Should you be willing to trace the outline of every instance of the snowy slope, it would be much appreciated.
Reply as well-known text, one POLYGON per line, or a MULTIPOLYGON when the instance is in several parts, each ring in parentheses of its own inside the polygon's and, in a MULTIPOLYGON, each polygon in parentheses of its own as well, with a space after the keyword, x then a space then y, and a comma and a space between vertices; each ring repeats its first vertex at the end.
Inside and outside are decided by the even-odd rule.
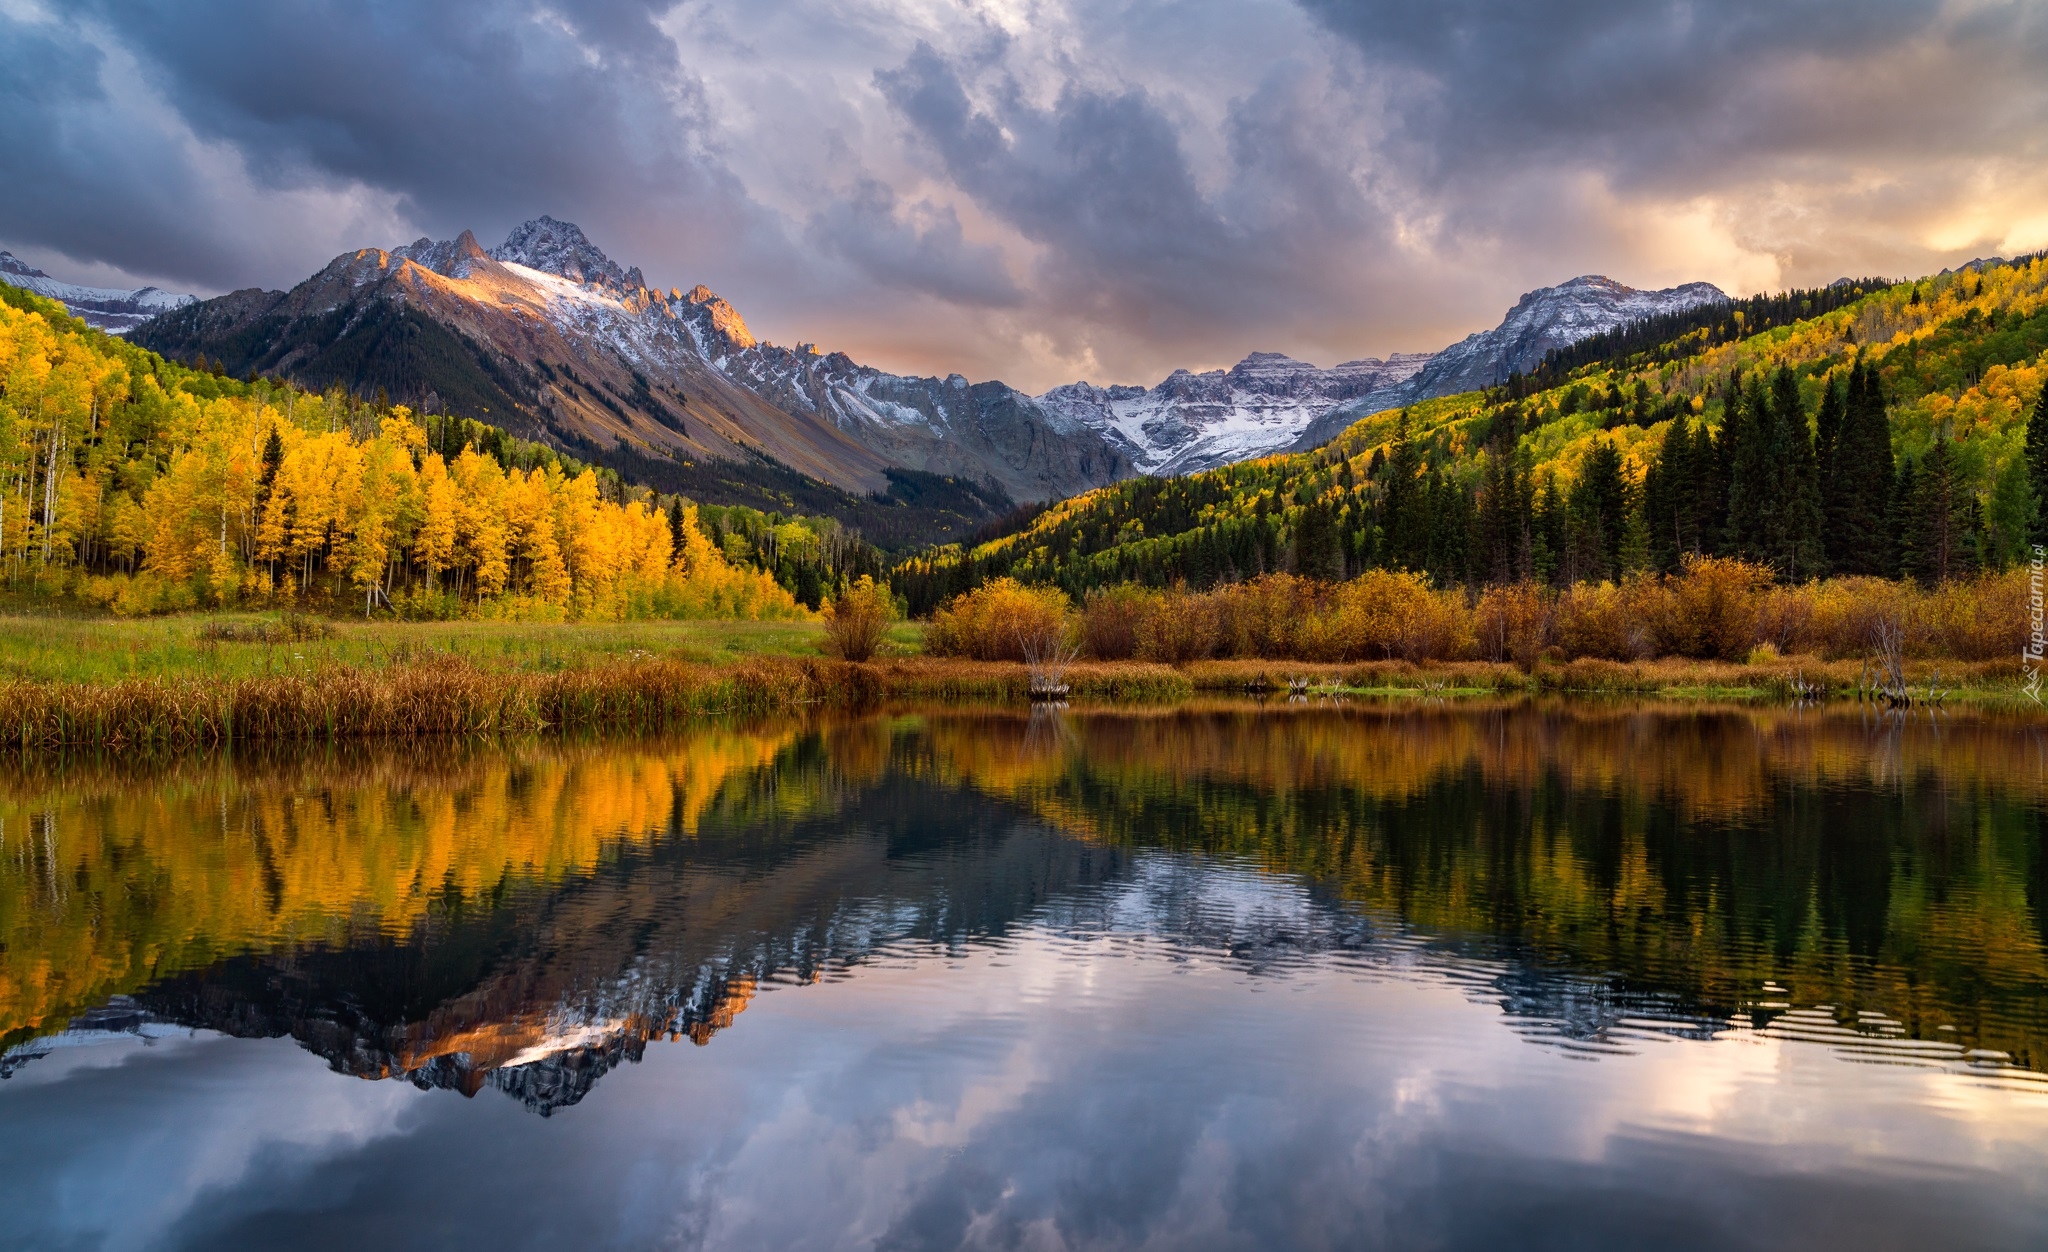
POLYGON ((0 251, 0 280, 63 303, 72 314, 101 329, 117 334, 123 334, 157 314, 195 302, 196 296, 166 292, 151 285, 130 291, 89 287, 56 280, 5 251, 0 251))
POLYGON ((1255 353, 1229 370, 1195 374, 1181 369, 1153 388, 1099 387, 1084 382, 1058 387, 1037 399, 1047 410, 1103 433, 1145 473, 1181 474, 1277 452, 1320 446, 1360 417, 1426 399, 1481 388, 1534 368, 1548 352, 1639 318, 1728 299, 1719 289, 1701 282, 1659 291, 1640 291, 1600 276, 1586 276, 1524 295, 1500 324, 1435 353, 1399 353, 1383 361, 1369 358, 1322 369, 1273 353, 1255 353))
POLYGON ((1515 372, 1529 373, 1552 351, 1639 319, 1729 300, 1719 288, 1707 283, 1691 283, 1679 287, 1651 291, 1631 288, 1604 276, 1590 275, 1525 294, 1497 327, 1473 335, 1437 353, 1412 379, 1408 400, 1455 394, 1499 384, 1515 372))
POLYGON ((1331 411, 1401 383, 1429 360, 1428 354, 1397 354, 1385 361, 1370 358, 1321 369, 1276 353, 1254 353, 1227 371, 1177 371, 1154 388, 1099 387, 1083 382, 1059 387, 1038 398, 1041 405, 1071 422, 1101 430, 1123 448, 1142 472, 1157 474, 1185 473, 1262 455, 1290 446, 1315 421, 1331 411))

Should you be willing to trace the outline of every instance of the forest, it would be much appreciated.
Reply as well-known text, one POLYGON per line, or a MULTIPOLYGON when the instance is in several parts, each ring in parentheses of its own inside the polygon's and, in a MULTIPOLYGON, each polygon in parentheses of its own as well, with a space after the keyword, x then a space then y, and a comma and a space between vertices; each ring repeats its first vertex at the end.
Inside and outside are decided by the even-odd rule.
POLYGON ((802 617, 855 577, 881 572, 881 554, 829 519, 693 504, 468 418, 420 415, 335 388, 317 395, 265 379, 235 380, 214 369, 186 367, 87 327, 54 304, 11 286, 0 290, 0 580, 16 599, 72 602, 129 615, 206 607, 271 605, 428 619, 468 616, 542 620, 689 617, 802 617))
POLYGON ((1744 302, 1648 328, 1633 327, 1558 353, 1530 378, 1363 418, 1327 446, 1172 479, 1139 478, 1061 502, 1004 533, 922 554, 899 565, 893 581, 915 612, 927 612, 994 577, 1059 588, 1074 597, 1121 584, 1201 589, 1282 573, 1335 583, 1375 569, 1423 573, 1439 588, 1531 583, 1558 588, 1679 571, 1689 556, 1729 558, 1760 565, 1786 584, 1835 575, 1908 579, 1928 586, 2021 563, 2047 532, 2041 502, 2048 499, 2048 361, 2048 262, 2040 256, 1910 283, 1854 285, 1744 302))

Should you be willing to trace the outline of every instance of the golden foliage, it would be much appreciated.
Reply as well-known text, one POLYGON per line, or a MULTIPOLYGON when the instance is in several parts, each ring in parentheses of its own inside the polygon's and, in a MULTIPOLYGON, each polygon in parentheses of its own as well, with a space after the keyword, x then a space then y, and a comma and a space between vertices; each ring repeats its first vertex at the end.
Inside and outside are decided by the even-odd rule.
POLYGON ((1067 638, 1071 631, 1069 598, 1059 589, 1026 586, 1008 578, 999 578, 959 597, 936 612, 925 630, 925 648, 935 656, 952 656, 988 661, 1024 661, 1029 648, 1046 650, 1067 638))
POLYGON ((876 585, 871 577, 863 575, 839 597, 825 607, 824 616, 827 644, 832 654, 848 661, 863 662, 872 658, 881 643, 893 610, 886 590, 876 585))
POLYGON ((554 455, 524 468, 468 445, 452 457, 433 450, 419 420, 402 405, 377 417, 338 394, 323 398, 262 384, 245 386, 194 374, 59 317, 0 301, 0 474, 15 486, 0 507, 0 552, 8 579, 126 614, 218 604, 393 602, 415 615, 601 619, 666 616, 800 617, 804 610, 765 573, 730 567, 686 518, 684 550, 676 553, 667 519, 588 469, 568 474, 554 455))

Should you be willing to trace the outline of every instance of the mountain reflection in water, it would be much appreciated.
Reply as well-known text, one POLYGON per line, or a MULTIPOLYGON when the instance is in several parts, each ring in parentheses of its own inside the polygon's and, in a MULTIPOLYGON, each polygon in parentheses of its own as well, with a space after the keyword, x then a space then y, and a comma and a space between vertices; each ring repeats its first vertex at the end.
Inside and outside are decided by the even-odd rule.
MULTIPOLYGON (((1157 1070, 1110 1090, 1078 1078, 960 1071, 1011 1111, 1057 1096, 1170 1123, 1169 1090, 1234 1084, 1275 1063, 1312 1091, 1337 1035, 1375 1064, 1467 1049, 1509 1075, 1557 1056, 1595 1061, 1550 1082, 1614 1093, 1633 1057, 1675 1066, 1691 1101, 1732 1058, 1763 1056, 1854 1106, 1864 1081, 1938 1083, 1869 1096, 1897 1125, 1965 1106, 1997 1115, 1999 1151, 1914 1164, 1979 1168, 2001 1201, 1943 1237, 2039 1230, 2048 1126, 2048 766, 2038 731, 1992 719, 1874 720, 1853 712, 1601 706, 1217 706, 1155 711, 934 711, 850 720, 723 727, 672 740, 361 749, 330 756, 16 769, 0 781, 0 1170, 0 1241, 57 1243, 61 1225, 27 1218, 70 1181, 5 1168, 36 1154, 33 1117, 91 1105, 91 1086, 221 1056, 233 1039, 291 1039, 341 1073, 475 1095, 487 1086, 552 1122, 623 1117, 578 1106, 656 1041, 692 1041, 747 1088, 776 1081, 753 1057, 748 1012, 770 988, 826 982, 842 987, 778 991, 760 1040, 781 1039, 791 1017, 873 1010, 884 999, 916 1047, 974 1050, 1047 1025, 1106 1033, 1105 1056, 1142 1045, 1157 1070), (1412 1010, 1438 1026, 1403 1039, 1401 1005, 1447 992, 1463 1009, 1412 1010), (1212 1053, 1226 1037, 1242 1049, 1300 1039, 1294 1059, 1212 1053), (969 1031, 950 1027, 956 1006, 1009 996, 969 1031), (1032 990, 1086 971, 1085 990, 1049 997, 1032 990), (1152 1034, 1201 1001, 1215 1016, 1152 1034), (2013 1182, 2012 1150, 2036 1167, 2013 1182)), ((961 1130, 970 1170, 919 1200, 959 1212, 878 1214, 869 1241, 900 1246, 1230 1246, 1245 1214, 1226 1196, 1205 1225, 1178 1203, 1134 1218, 1142 1179, 1086 1220, 1056 1204, 988 1226, 1036 1167, 961 1130)), ((716 1243, 717 1179, 685 1170, 695 1219, 677 1240, 716 1243)), ((1374 1227, 1385 1246, 1462 1240, 1454 1225, 1423 1228, 1381 1211, 1374 1227)), ((1482 1153, 1504 1194, 1548 1195, 1549 1184, 1482 1153)), ((1703 1148, 1652 1138, 1635 1155, 1697 1169, 1703 1148)), ((867 1127, 936 1115, 926 1094, 867 1127)), ((1323 1161, 1315 1170, 1345 1189, 1373 1185, 1323 1161)), ((1657 1188, 1608 1177, 1598 1186, 1639 1199, 1657 1188)), ((1415 1095, 1441 1110, 1476 1095, 1415 1095)), ((1912 1226, 1874 1226, 1879 1247, 1912 1226)))

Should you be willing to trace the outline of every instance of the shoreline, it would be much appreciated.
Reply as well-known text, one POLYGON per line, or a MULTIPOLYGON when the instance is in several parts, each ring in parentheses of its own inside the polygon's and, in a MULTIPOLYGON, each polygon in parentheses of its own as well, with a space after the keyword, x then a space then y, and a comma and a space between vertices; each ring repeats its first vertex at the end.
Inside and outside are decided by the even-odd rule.
MULTIPOLYGON (((494 666, 444 652, 396 657, 380 667, 335 662, 299 672, 246 675, 166 675, 89 680, 16 678, 0 682, 0 748, 24 752, 98 748, 187 749, 255 742, 303 742, 661 730, 715 717, 872 709, 895 703, 1027 705, 1032 673, 1024 664, 907 657, 852 663, 818 657, 759 655, 728 663, 641 654, 543 669, 494 666)), ((1175 705, 1205 695, 1377 699, 1566 698, 1772 704, 1886 704, 1860 685, 1869 672, 1861 662, 1791 657, 1758 664, 1693 661, 1574 661, 1523 668, 1503 663, 1204 661, 1177 667, 1145 662, 1076 662, 1062 674, 1071 703, 1175 705)), ((1915 695, 1912 708, 2005 710, 2048 717, 2048 711, 2025 696, 2016 662, 1972 664, 1925 660, 1906 667, 1915 695)))

